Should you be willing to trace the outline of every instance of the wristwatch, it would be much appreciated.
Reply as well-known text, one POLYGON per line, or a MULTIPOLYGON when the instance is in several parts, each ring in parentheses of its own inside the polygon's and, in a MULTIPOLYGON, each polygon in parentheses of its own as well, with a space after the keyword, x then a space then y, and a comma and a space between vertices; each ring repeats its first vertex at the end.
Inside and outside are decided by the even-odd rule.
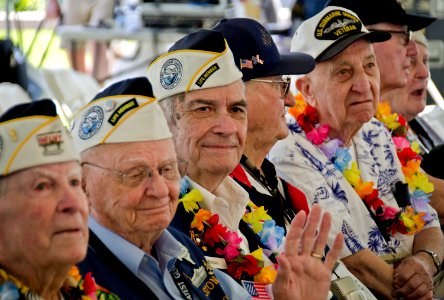
POLYGON ((433 251, 425 249, 421 249, 416 252, 416 253, 420 252, 424 252, 429 254, 430 255, 437 270, 437 274, 441 269, 441 263, 439 258, 437 254, 433 251))

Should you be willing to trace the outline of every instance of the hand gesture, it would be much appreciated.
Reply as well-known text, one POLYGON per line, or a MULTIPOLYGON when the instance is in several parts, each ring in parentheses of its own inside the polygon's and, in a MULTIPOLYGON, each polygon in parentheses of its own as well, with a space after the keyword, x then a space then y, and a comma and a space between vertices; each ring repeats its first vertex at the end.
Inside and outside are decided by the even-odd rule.
POLYGON ((328 253, 324 261, 321 260, 327 241, 328 235, 331 225, 331 215, 327 212, 323 214, 319 205, 314 205, 311 210, 307 220, 306 214, 303 210, 297 214, 291 224, 291 227, 287 234, 285 248, 285 252, 278 257, 279 265, 278 273, 272 288, 275 300, 284 299, 300 299, 323 300, 327 299, 328 292, 330 287, 331 275, 332 270, 335 263, 343 246, 343 237, 340 232, 336 237, 333 246, 328 253), (319 232, 317 232, 318 223, 322 219, 319 232))

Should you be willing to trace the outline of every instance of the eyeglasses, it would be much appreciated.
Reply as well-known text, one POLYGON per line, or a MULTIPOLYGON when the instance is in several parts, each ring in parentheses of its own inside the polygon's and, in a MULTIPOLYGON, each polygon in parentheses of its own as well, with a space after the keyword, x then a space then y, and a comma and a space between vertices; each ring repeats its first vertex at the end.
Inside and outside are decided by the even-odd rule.
POLYGON ((257 79, 252 79, 249 81, 261 82, 275 84, 280 84, 280 90, 282 98, 285 98, 287 95, 288 94, 291 81, 291 79, 290 78, 286 78, 282 80, 275 80, 257 79))
POLYGON ((401 34, 403 39, 403 42, 405 46, 409 44, 409 43, 412 38, 412 31, 404 31, 386 30, 381 30, 377 29, 371 30, 369 28, 369 31, 376 32, 386 32, 392 34, 401 34))
MULTIPOLYGON (((132 186, 136 186, 140 184, 145 178, 151 178, 153 175, 153 169, 149 167, 145 166, 141 166, 122 171, 114 169, 104 167, 91 163, 87 162, 83 162, 80 166, 90 166, 111 172, 115 174, 120 180, 123 185, 132 186)), ((170 163, 163 166, 157 170, 158 174, 168 181, 177 181, 181 179, 186 174, 187 164, 185 161, 177 161, 179 162, 170 163)))

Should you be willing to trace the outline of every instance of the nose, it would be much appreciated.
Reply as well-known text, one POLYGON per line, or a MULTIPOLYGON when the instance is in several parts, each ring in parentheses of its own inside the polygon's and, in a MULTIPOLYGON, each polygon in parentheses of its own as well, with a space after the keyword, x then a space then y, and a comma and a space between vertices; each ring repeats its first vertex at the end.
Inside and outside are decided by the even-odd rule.
POLYGON ((296 102, 294 97, 292 93, 290 92, 288 92, 286 96, 284 98, 284 102, 285 106, 290 107, 292 107, 296 105, 296 102))
POLYGON ((410 40, 406 47, 406 56, 408 57, 412 57, 417 55, 418 53, 418 48, 416 42, 410 40))
POLYGON ((75 213, 80 211, 87 213, 87 202, 86 197, 82 189, 74 187, 70 185, 70 186, 64 189, 59 202, 57 208, 60 212, 69 213, 75 213))
POLYGON ((220 112, 214 121, 213 130, 214 133, 222 135, 230 135, 236 133, 237 129, 236 125, 235 120, 230 114, 229 112, 220 112))
POLYGON ((357 72, 355 81, 354 82, 352 86, 352 91, 362 94, 366 94, 371 88, 370 80, 369 79, 367 75, 364 71, 360 71, 362 72, 357 72))
POLYGON ((165 197, 168 196, 169 192, 168 186, 165 178, 162 177, 159 173, 154 171, 151 176, 152 177, 146 178, 149 180, 145 180, 145 195, 160 199, 165 197))
POLYGON ((430 71, 428 66, 422 61, 420 61, 419 63, 418 61, 418 66, 416 71, 415 76, 417 79, 428 79, 430 75, 430 71))

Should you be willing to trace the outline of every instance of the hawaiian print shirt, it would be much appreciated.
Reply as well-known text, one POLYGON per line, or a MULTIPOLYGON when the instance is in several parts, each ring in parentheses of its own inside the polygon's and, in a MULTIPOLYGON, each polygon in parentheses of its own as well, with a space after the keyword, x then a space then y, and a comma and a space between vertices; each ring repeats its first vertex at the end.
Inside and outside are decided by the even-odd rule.
MULTIPOLYGON (((311 204, 319 203, 324 210, 329 211, 332 215, 332 229, 329 235, 329 243, 332 243, 337 233, 343 232, 346 246, 342 250, 341 257, 345 257, 368 248, 377 255, 391 254, 393 248, 398 254, 411 255, 414 237, 397 233, 390 241, 386 241, 372 218, 363 202, 340 172, 323 153, 323 152, 306 139, 305 134, 293 117, 288 115, 286 119, 291 132, 287 138, 277 143, 271 151, 268 158, 274 163, 278 175, 291 184, 302 190, 311 204)), ((380 198, 388 205, 399 208, 392 192, 392 186, 398 181, 406 182, 390 135, 382 123, 373 118, 371 121, 365 124, 352 140, 352 154, 353 160, 357 161, 361 176, 364 181, 372 181, 376 183, 380 198)), ((440 227, 436 212, 433 208, 429 207, 433 219, 425 227, 440 227)))

